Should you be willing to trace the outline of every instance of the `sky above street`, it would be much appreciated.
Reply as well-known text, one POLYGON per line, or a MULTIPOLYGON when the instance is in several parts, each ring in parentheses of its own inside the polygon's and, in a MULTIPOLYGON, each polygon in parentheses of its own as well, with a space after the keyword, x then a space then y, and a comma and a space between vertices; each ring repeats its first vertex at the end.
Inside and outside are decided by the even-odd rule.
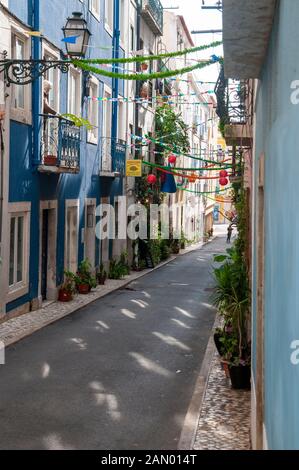
MULTIPOLYGON (((179 7, 179 9, 167 10, 179 15, 184 16, 187 25, 190 31, 199 30, 222 29, 222 14, 217 10, 202 10, 202 0, 161 0, 164 8, 173 7, 179 7)), ((215 65, 204 69, 197 72, 197 78, 200 80, 212 81, 217 80, 219 72, 219 65, 215 65)), ((221 40, 222 36, 221 34, 193 34, 192 37, 195 45, 202 45, 221 40)), ((209 58, 210 54, 223 55, 222 47, 217 48, 198 53, 196 58, 209 58)), ((205 0, 205 6, 213 6, 216 4, 216 0, 205 0)))

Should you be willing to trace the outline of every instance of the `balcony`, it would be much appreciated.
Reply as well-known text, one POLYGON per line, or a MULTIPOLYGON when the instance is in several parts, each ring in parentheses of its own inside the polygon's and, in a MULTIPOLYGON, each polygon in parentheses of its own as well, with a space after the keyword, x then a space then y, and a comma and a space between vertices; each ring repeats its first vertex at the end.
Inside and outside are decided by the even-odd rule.
POLYGON ((154 34, 161 36, 163 35, 163 8, 160 0, 144 0, 142 3, 142 8, 141 12, 142 16, 154 34))
POLYGON ((222 67, 215 89, 215 93, 217 97, 217 107, 216 112, 220 120, 220 127, 224 136, 227 145, 231 146, 236 145, 247 146, 251 146, 252 142, 252 114, 253 98, 252 91, 249 85, 249 81, 241 80, 234 80, 225 78, 224 72, 224 68, 222 67))
POLYGON ((235 0, 223 0, 223 36, 224 56, 225 72, 228 77, 241 79, 258 78, 260 77, 261 70, 267 50, 277 3, 276 0, 250 0, 245 1, 235 0))
POLYGON ((53 115, 44 114, 40 116, 41 145, 40 152, 40 162, 38 168, 39 171, 43 173, 78 173, 80 170, 80 141, 81 143, 80 129, 74 125, 72 121, 53 115))
POLYGON ((100 176, 104 177, 113 178, 117 177, 124 176, 125 172, 126 152, 126 142, 120 139, 102 138, 101 141, 102 159, 100 172, 100 176))
POLYGON ((125 172, 126 150, 126 142, 122 140, 118 139, 116 141, 112 142, 112 171, 116 174, 123 176, 125 172))

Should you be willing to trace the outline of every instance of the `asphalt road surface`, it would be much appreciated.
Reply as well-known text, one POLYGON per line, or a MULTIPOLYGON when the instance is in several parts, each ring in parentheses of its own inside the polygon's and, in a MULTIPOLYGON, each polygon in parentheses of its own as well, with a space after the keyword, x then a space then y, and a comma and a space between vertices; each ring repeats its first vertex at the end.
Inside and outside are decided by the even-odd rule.
POLYGON ((224 238, 219 238, 202 249, 180 257, 169 264, 134 282, 126 288, 101 299, 64 319, 43 329, 6 350, 6 365, 0 367, 0 449, 37 449, 160 450, 176 449, 215 318, 215 311, 211 305, 212 269, 212 254, 224 250, 224 238))

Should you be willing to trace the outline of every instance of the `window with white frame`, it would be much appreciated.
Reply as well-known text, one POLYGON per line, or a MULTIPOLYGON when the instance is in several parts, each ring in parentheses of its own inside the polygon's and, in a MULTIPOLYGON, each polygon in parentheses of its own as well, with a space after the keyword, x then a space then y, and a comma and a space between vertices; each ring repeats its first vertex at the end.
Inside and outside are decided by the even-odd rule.
MULTIPOLYGON (((29 110, 30 94, 29 96, 30 87, 28 86, 12 85, 12 96, 11 105, 13 109, 23 112, 26 110, 29 110)), ((28 55, 28 39, 24 36, 13 31, 11 38, 11 49, 12 59, 21 60, 25 60, 28 55)))
POLYGON ((8 276, 9 294, 20 291, 19 295, 24 295, 24 289, 28 288, 28 273, 29 251, 29 230, 30 208, 30 203, 12 204, 9 215, 9 271, 8 276))
POLYGON ((81 73, 77 70, 71 68, 69 72, 68 81, 68 113, 73 114, 78 116, 81 115, 81 73))
MULTIPOLYGON (((49 106, 57 112, 59 112, 60 80, 60 73, 58 69, 54 68, 51 68, 46 71, 44 75, 44 79, 48 81, 53 85, 50 91, 48 100, 49 106)), ((59 58, 48 51, 49 50, 45 48, 43 56, 44 60, 48 61, 59 60, 59 58)))
POLYGON ((126 27, 127 22, 126 21, 127 10, 126 7, 126 0, 120 0, 120 38, 122 43, 126 42, 125 41, 126 27))
POLYGON ((126 118, 125 114, 126 108, 123 102, 119 101, 118 106, 119 119, 118 122, 118 138, 122 140, 125 140, 125 130, 126 118))
POLYGON ((99 91, 99 85, 95 78, 91 78, 90 88, 88 106, 88 120, 93 127, 88 132, 88 141, 92 143, 98 143, 98 136, 99 114, 99 103, 97 98, 99 91))
POLYGON ((112 162, 111 157, 111 134, 112 114, 112 110, 111 91, 108 89, 104 89, 104 99, 102 102, 103 119, 102 132, 102 171, 111 171, 111 166, 112 162))
POLYGON ((113 25, 114 7, 114 2, 111 0, 105 0, 105 25, 108 30, 112 32, 113 30, 113 25))
MULTIPOLYGON (((100 15, 100 0, 89 0, 89 8, 92 13, 99 19, 100 15)), ((113 0, 110 1, 113 3, 113 0)))

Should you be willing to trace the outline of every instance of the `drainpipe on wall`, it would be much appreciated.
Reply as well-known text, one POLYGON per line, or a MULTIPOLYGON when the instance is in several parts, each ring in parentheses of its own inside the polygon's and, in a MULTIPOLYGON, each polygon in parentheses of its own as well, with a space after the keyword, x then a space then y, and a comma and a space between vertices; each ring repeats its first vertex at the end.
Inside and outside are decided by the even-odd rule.
MULTIPOLYGON (((112 103, 112 130, 111 134, 112 138, 112 143, 116 142, 118 131, 118 103, 117 99, 119 94, 119 78, 112 78, 112 98, 116 99, 112 103)), ((120 53, 119 55, 120 42, 120 17, 119 19, 120 12, 120 8, 119 6, 120 0, 114 0, 114 21, 113 44, 113 58, 119 59, 120 53)), ((113 64, 112 70, 116 74, 119 70, 117 66, 119 64, 113 64)))
MULTIPOLYGON (((115 158, 115 147, 117 139, 118 133, 118 100, 117 100, 119 93, 119 78, 112 78, 112 98, 114 99, 112 102, 112 120, 111 139, 111 143, 112 163, 113 165, 113 158, 115 158)), ((120 55, 119 53, 120 45, 120 0, 114 0, 114 15, 113 42, 113 53, 112 57, 118 59, 120 55)), ((112 258, 113 252, 113 240, 109 240, 109 258, 112 258)), ((113 63, 112 70, 115 73, 119 72, 118 64, 113 63)), ((112 195, 110 195, 110 202, 114 207, 114 200, 112 200, 112 195)))
MULTIPOLYGON (((140 42, 141 38, 141 18, 142 0, 136 0, 137 6, 137 14, 136 35, 136 45, 137 51, 139 51, 141 46, 140 42)), ((138 127, 139 115, 139 105, 136 101, 135 108, 135 135, 138 135, 138 131, 139 125, 138 127)), ((140 85, 139 81, 136 81, 136 96, 140 96, 140 85)), ((140 71, 140 67, 138 61, 136 64, 136 72, 140 71)))
MULTIPOLYGON (((32 141, 33 149, 32 147, 33 157, 33 165, 38 165, 40 162, 40 120, 39 116, 40 112, 41 81, 40 78, 33 81, 32 90, 32 119, 33 137, 32 141)), ((40 0, 31 0, 31 13, 30 24, 35 31, 39 31, 40 27, 40 0)), ((32 52, 34 60, 41 60, 41 39, 38 37, 32 37, 32 52)))

